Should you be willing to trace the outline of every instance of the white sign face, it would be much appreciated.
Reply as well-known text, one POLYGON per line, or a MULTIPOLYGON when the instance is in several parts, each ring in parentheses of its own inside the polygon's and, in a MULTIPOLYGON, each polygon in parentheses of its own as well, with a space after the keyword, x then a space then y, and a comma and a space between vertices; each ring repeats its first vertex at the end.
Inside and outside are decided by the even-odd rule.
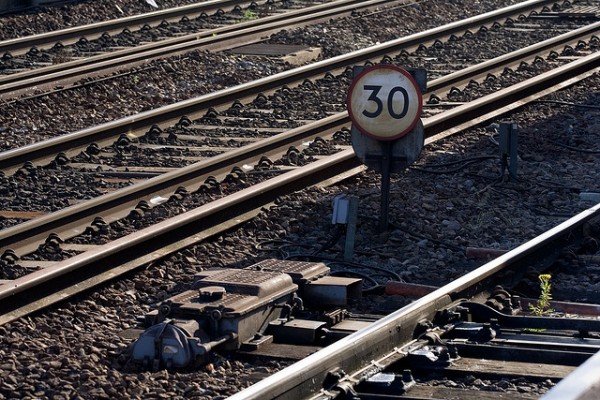
POLYGON ((409 133, 413 129, 420 117, 422 110, 422 94, 414 78, 406 71, 396 66, 384 64, 366 68, 354 79, 349 89, 347 100, 347 108, 350 118, 358 129, 364 134, 380 141, 389 141, 398 139, 409 133))

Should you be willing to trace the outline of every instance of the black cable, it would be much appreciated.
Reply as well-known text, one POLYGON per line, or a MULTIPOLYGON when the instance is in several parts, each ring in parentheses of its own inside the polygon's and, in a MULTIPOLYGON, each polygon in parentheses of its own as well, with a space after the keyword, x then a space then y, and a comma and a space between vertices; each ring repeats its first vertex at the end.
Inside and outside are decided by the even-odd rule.
POLYGON ((370 294, 383 295, 385 292, 385 285, 379 285, 378 283, 378 285, 366 288, 365 288, 362 290, 363 294, 370 294))
POLYGON ((454 161, 445 163, 433 164, 429 164, 424 167, 414 166, 410 166, 409 169, 428 173, 439 174, 445 174, 457 172, 472 164, 473 164, 490 159, 494 159, 499 158, 496 156, 481 156, 477 157, 473 157, 454 161), (463 164, 454 168, 439 170, 431 169, 433 168, 437 168, 445 166, 453 165, 459 163, 463 164))
MULTIPOLYGON (((459 252, 463 252, 464 250, 463 248, 447 243, 441 241, 419 233, 411 232, 407 230, 392 222, 389 222, 389 226, 390 226, 394 229, 401 231, 412 237, 420 239, 424 239, 430 241, 448 249, 459 252)), ((366 216, 361 216, 361 218, 375 220, 377 219, 372 217, 366 216)), ((399 241, 399 239, 390 238, 390 240, 395 241, 399 241)))
MULTIPOLYGON (((455 245, 448 243, 442 241, 419 233, 411 232, 407 230, 400 227, 400 226, 390 222, 389 225, 393 227, 394 229, 402 231, 408 235, 418 239, 427 240, 437 244, 439 246, 447 248, 454 251, 462 253, 464 249, 455 245)), ((400 239, 390 238, 391 242, 392 241, 400 242, 400 239)))
POLYGON ((491 155, 484 155, 482 156, 478 156, 465 158, 457 160, 439 163, 434 163, 426 164, 427 166, 434 167, 443 167, 457 164, 462 163, 466 161, 476 161, 489 159, 493 158, 497 158, 497 156, 491 155))
POLYGON ((554 189, 558 189, 567 190, 570 192, 575 193, 580 193, 584 190, 583 189, 576 187, 571 186, 567 186, 561 183, 552 181, 548 179, 546 179, 540 178, 540 179, 533 181, 535 183, 543 187, 554 189))
POLYGON ((269 239, 263 238, 265 239, 259 239, 259 243, 258 243, 254 246, 256 250, 263 251, 275 250, 271 248, 265 249, 262 247, 267 244, 281 244, 288 245, 293 244, 293 242, 281 239, 269 239))
POLYGON ((573 103, 569 102, 562 101, 546 100, 538 100, 531 103, 545 104, 543 103, 550 104, 555 104, 560 105, 571 106, 580 108, 593 109, 600 109, 600 106, 589 105, 573 103))
POLYGON ((357 277, 362 279, 366 281, 370 281, 373 285, 373 287, 380 286, 378 282, 375 279, 368 275, 353 271, 343 270, 339 270, 341 271, 335 271, 331 273, 330 272, 330 276, 346 276, 357 277))
POLYGON ((515 181, 520 182, 524 182, 524 180, 520 178, 513 174, 513 173, 508 166, 508 164, 507 157, 502 157, 501 162, 501 171, 499 177, 496 179, 499 181, 494 183, 498 183, 502 182, 506 172, 507 170, 509 178, 515 181))
POLYGON ((311 246, 295 243, 290 241, 279 239, 264 239, 255 245, 255 249, 258 251, 269 251, 276 252, 280 254, 280 258, 284 259, 288 257, 289 253, 284 249, 298 247, 305 248, 311 246), (281 244, 277 247, 264 247, 268 244, 281 244))
POLYGON ((552 141, 550 142, 560 147, 565 148, 569 150, 588 154, 600 154, 600 150, 588 150, 575 147, 560 143, 556 141, 552 141))
POLYGON ((344 234, 346 230, 346 225, 336 224, 334 230, 335 228, 335 230, 332 236, 329 240, 329 241, 322 245, 319 249, 316 250, 311 254, 316 255, 323 251, 331 249, 344 234))
POLYGON ((538 215, 553 217, 571 217, 572 215, 568 213, 552 213, 538 208, 530 205, 522 201, 517 198, 494 188, 489 188, 493 191, 499 194, 509 198, 514 201, 519 203, 526 208, 538 215))
POLYGON ((357 263, 352 262, 334 261, 335 262, 330 262, 328 265, 336 264, 345 265, 357 268, 364 268, 379 271, 385 274, 390 275, 395 279, 399 281, 404 282, 403 280, 396 272, 380 267, 373 266, 357 263))
POLYGON ((384 268, 348 261, 341 261, 334 258, 323 255, 303 254, 293 254, 295 255, 290 255, 287 259, 305 258, 313 260, 327 260, 326 265, 334 265, 336 264, 343 265, 355 268, 361 268, 374 270, 379 271, 391 276, 396 280, 403 281, 399 275, 393 271, 384 268))

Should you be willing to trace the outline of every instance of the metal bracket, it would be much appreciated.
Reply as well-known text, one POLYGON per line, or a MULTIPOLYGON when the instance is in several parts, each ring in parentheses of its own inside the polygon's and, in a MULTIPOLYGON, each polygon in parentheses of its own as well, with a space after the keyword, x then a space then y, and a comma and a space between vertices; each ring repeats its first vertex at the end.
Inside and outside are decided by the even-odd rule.
POLYGON ((533 329, 575 330, 583 333, 596 332, 600 332, 600 320, 596 320, 580 318, 569 319, 538 316, 514 316, 501 313, 486 305, 473 302, 465 302, 461 305, 467 309, 473 322, 488 322, 495 320, 501 328, 533 329))
POLYGON ((344 194, 335 197, 333 201, 333 209, 332 224, 346 224, 346 235, 344 251, 344 260, 349 262, 353 258, 353 254, 356 232, 358 205, 358 197, 344 194))
POLYGON ((518 128, 516 123, 510 122, 503 122, 500 124, 499 137, 499 145, 501 157, 501 173, 503 175, 506 168, 508 168, 510 180, 511 179, 517 180, 517 166, 518 156, 517 152, 518 138, 518 128))

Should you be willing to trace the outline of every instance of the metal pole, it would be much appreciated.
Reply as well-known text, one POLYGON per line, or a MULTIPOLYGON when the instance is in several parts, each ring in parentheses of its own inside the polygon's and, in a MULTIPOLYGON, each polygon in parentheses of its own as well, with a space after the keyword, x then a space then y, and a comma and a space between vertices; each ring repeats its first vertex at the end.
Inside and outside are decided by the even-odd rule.
POLYGON ((381 196, 380 219, 380 229, 382 232, 388 230, 388 218, 389 208, 390 186, 391 170, 392 154, 392 142, 383 141, 381 142, 382 152, 382 191, 381 196))
POLYGON ((358 206, 358 197, 352 195, 349 199, 349 205, 347 226, 346 233, 346 239, 344 251, 344 261, 351 261, 353 256, 353 250, 355 241, 356 233, 357 218, 358 206))

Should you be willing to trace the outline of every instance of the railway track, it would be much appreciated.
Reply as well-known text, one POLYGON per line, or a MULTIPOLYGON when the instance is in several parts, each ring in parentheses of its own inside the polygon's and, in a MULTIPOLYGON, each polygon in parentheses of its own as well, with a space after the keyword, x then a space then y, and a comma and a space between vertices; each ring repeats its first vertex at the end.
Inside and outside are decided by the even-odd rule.
POLYGON ((138 31, 144 28, 159 26, 162 22, 171 23, 196 18, 202 15, 206 17, 235 10, 243 15, 243 9, 255 10, 257 15, 267 9, 266 1, 255 2, 235 0, 227 0, 225 1, 206 1, 173 8, 165 9, 143 14, 114 19, 86 25, 80 25, 69 28, 4 40, 0 42, 0 47, 12 57, 26 54, 33 49, 40 51, 47 50, 57 46, 66 46, 75 44, 83 38, 88 42, 106 35, 114 35, 126 31, 138 31))
MULTIPOLYGON (((328 141, 337 133, 348 127, 350 120, 344 112, 254 143, 178 170, 168 172, 147 181, 3 230, 0 241, 5 260, 9 263, 34 251, 44 243, 54 240, 68 240, 95 226, 109 224, 132 213, 132 209, 141 213, 153 208, 153 202, 161 203, 172 196, 180 196, 198 190, 201 182, 217 182, 245 174, 239 167, 246 165, 258 165, 267 157, 271 159, 289 158, 290 145, 294 147, 293 155, 317 138, 328 141)), ((418 43, 431 42, 448 35, 490 22, 500 14, 505 17, 507 10, 414 35, 348 55, 291 70, 284 73, 149 112, 22 148, 0 154, 0 162, 5 173, 16 172, 24 163, 27 170, 34 163, 43 163, 47 160, 76 155, 82 147, 89 151, 91 143, 98 147, 112 144, 117 137, 127 145, 130 137, 141 136, 151 126, 166 126, 174 120, 185 121, 203 115, 209 110, 224 110, 235 101, 250 101, 258 93, 264 93, 286 85, 293 86, 327 71, 339 71, 341 67, 370 60, 376 56, 413 47, 418 43)), ((428 142, 459 131, 473 124, 495 116, 494 110, 501 107, 506 111, 542 96, 549 91, 566 86, 594 72, 597 64, 597 57, 593 54, 553 72, 458 107, 454 110, 435 113, 425 120, 428 142), (562 73, 569 73, 568 78, 562 73)), ((591 24, 577 30, 429 82, 426 95, 437 98, 456 87, 511 67, 517 63, 535 59, 540 53, 557 52, 568 43, 580 43, 595 33, 598 24, 591 24)), ((123 176, 126 180, 137 175, 128 168, 121 171, 108 172, 104 176, 123 176)), ((23 269, 37 268, 45 262, 20 260, 23 269)), ((85 247, 71 246, 76 253, 85 247)), ((152 127, 151 131, 160 136, 160 130, 152 127)), ((82 169, 91 170, 97 167, 92 164, 82 169)), ((270 174, 284 174, 280 170, 270 174)), ((291 169, 297 168, 292 162, 291 169)))
MULTIPOLYGON (((474 374, 482 379, 501 380, 511 376, 526 376, 542 380, 560 380, 600 349, 597 305, 583 305, 556 302, 552 305, 564 312, 576 310, 580 317, 563 318, 531 313, 526 307, 528 303, 511 294, 533 264, 541 273, 553 263, 561 250, 568 246, 578 248, 589 233, 597 230, 600 214, 600 206, 597 205, 445 286, 434 291, 363 329, 295 363, 291 366, 232 396, 232 400, 293 398, 314 399, 354 398, 367 399, 389 396, 396 398, 489 398, 478 388, 453 388, 416 383, 415 378, 424 371, 450 376, 474 374)), ((585 398, 593 393, 591 382, 575 395, 565 390, 560 392, 566 399, 585 398)), ((537 398, 526 394, 512 393, 521 398, 537 398)), ((547 398, 556 398, 550 393, 547 398)))
MULTIPOLYGON (((349 4, 345 2, 334 2, 282 14, 206 31, 199 34, 192 34, 155 43, 148 44, 88 58, 9 75, 0 78, 0 96, 7 100, 29 92, 35 96, 39 91, 58 87, 62 90, 69 88, 71 84, 85 80, 88 85, 89 80, 95 76, 103 75, 107 80, 120 75, 119 71, 126 67, 130 68, 146 64, 152 60, 183 53, 200 48, 204 50, 217 51, 260 41, 281 29, 312 24, 334 17, 338 18, 356 11, 367 10, 381 6, 381 1, 369 1, 349 4)), ((550 0, 522 3, 495 13, 489 13, 485 19, 478 18, 470 22, 465 21, 452 27, 445 36, 458 35, 475 30, 506 18, 516 19, 520 16, 543 10, 551 5, 550 0)), ((385 2, 387 8, 403 2, 393 3, 385 2)), ((403 50, 409 51, 415 48, 407 44, 403 50)), ((429 44, 425 39, 414 46, 429 44)), ((393 53, 395 48, 387 48, 387 53, 393 53)), ((437 36, 434 40, 443 39, 437 36)), ((438 35, 445 34, 439 31, 438 35)))
MULTIPOLYGON (((261 18, 305 9, 320 5, 322 10, 340 6, 331 4, 331 0, 321 1, 302 1, 296 2, 278 1, 215 0, 196 3, 120 18, 111 19, 86 25, 82 25, 14 38, 0 40, 0 48, 5 51, 5 59, 59 48, 60 49, 82 42, 88 43, 101 38, 105 41, 111 37, 126 33, 137 33, 173 25, 182 27, 179 29, 156 29, 157 34, 144 36, 145 40, 160 41, 189 33, 196 29, 200 31, 195 34, 203 35, 203 31, 221 27, 227 29, 226 25, 238 24, 261 18), (191 25, 192 20, 201 21, 197 26, 191 25)), ((106 51, 115 51, 110 46, 106 45, 106 51)), ((348 2, 349 5, 358 4, 360 8, 360 2, 348 2)), ((140 43, 128 43, 132 46, 140 43)), ((55 62, 62 62, 58 58, 55 62)))
MULTIPOLYGON (((0 299, 10 298, 12 302, 3 304, 3 324, 18 318, 31 310, 26 301, 24 305, 15 299, 15 294, 24 293, 23 298, 28 299, 35 293, 42 293, 36 285, 58 278, 66 285, 65 274, 74 271, 94 271, 92 277, 84 276, 89 284, 98 282, 95 276, 100 269, 113 265, 121 274, 207 237, 205 230, 216 232, 216 226, 226 229, 240 223, 261 208, 272 202, 281 194, 340 175, 345 177, 349 171, 361 171, 352 149, 343 150, 302 167, 297 167, 265 181, 172 218, 101 246, 84 246, 61 243, 80 233, 105 227, 114 215, 126 213, 132 216, 131 204, 139 201, 140 193, 155 193, 163 191, 166 187, 176 188, 172 200, 203 189, 198 186, 198 181, 217 172, 216 167, 228 168, 240 162, 254 161, 268 153, 270 148, 281 155, 290 144, 308 141, 339 131, 348 124, 348 116, 342 113, 327 119, 257 143, 254 158, 247 159, 252 147, 226 153, 222 156, 149 180, 146 185, 135 185, 112 196, 85 203, 2 231, 3 259, 5 263, 16 264, 23 268, 42 268, 15 280, 6 282, 0 288, 0 299), (27 261, 26 255, 37 249, 41 244, 81 253, 63 261, 53 262, 27 261), (123 259, 127 253, 129 261, 115 265, 109 259, 123 259), (147 239, 157 247, 149 256, 147 239), (151 185, 160 185, 159 190, 151 185), (252 206, 242 206, 243 202, 252 206), (140 246, 137 252, 134 246, 140 246), (92 219, 92 226, 87 226, 92 219)), ((424 120, 424 124, 428 143, 497 116, 542 96, 550 90, 563 88, 596 72, 599 54, 595 54, 566 65, 550 73, 516 85, 424 120)), ((56 301, 65 297, 71 285, 67 284, 56 298, 54 285, 50 296, 56 301)), ((147 202, 145 208, 139 204, 132 217, 137 213, 141 215, 150 208, 147 202)), ((103 275, 112 278, 120 273, 110 270, 103 275)), ((36 299, 38 304, 46 306, 53 301, 36 299)), ((82 289, 87 285, 77 284, 74 293, 82 289)))
MULTIPOLYGON (((63 111, 59 110, 53 109, 52 104, 58 101, 64 101, 60 99, 68 99, 69 94, 65 93, 64 95, 56 96, 52 96, 44 102, 49 105, 50 109, 45 111, 49 114, 39 123, 44 127, 43 131, 48 133, 46 137, 65 134, 65 128, 59 130, 56 121, 62 121, 61 125, 65 125, 68 126, 74 122, 70 117, 66 119, 61 115, 63 111)), ((84 92, 91 91, 91 96, 94 97, 94 101, 103 104, 109 103, 115 99, 115 96, 119 97, 119 94, 115 95, 114 91, 110 89, 114 85, 109 83, 107 88, 107 83, 96 85, 92 82, 84 82, 75 93, 77 97, 84 92), (98 86, 102 88, 99 91, 97 88, 98 86), (108 90, 108 93, 104 93, 108 90)), ((133 71, 127 72, 132 74, 130 78, 126 79, 121 78, 114 82, 115 87, 122 85, 131 86, 135 79, 140 79, 142 80, 149 79, 149 77, 144 77, 143 73, 134 69, 133 71)), ((30 101, 33 102, 33 107, 38 108, 32 98, 31 100, 23 103, 19 102, 6 104, 9 109, 13 109, 18 113, 16 118, 23 118, 24 116, 23 112, 30 108, 30 101)), ((460 33, 460 29, 469 29, 469 26, 461 25, 455 25, 456 31, 448 30, 447 35, 444 36, 444 32, 440 32, 440 36, 436 36, 428 35, 433 40, 445 40, 444 37, 451 38, 455 35, 460 33)), ((155 96, 156 89, 151 88, 149 93, 146 93, 147 90, 136 87, 132 87, 128 89, 130 90, 132 95, 135 92, 141 91, 140 95, 145 103, 147 98, 149 99, 155 96)), ((123 129, 119 129, 114 123, 112 127, 115 133, 119 133, 127 134, 131 132, 135 135, 142 134, 142 132, 137 132, 137 127, 131 124, 123 129)), ((93 117, 97 112, 93 109, 88 111, 88 107, 73 104, 78 110, 78 115, 87 115, 86 119, 97 119, 93 117)), ((290 76, 290 85, 296 82, 295 79, 309 78, 315 76, 307 68, 306 75, 294 77, 290 76)), ((186 113, 194 112, 194 104, 192 100, 187 104, 191 107, 181 109, 181 114, 186 115, 186 113)), ((176 117, 169 121, 162 121, 158 117, 156 122, 161 123, 161 126, 166 126, 171 125, 177 122, 176 117)), ((408 43, 404 43, 404 48, 409 50, 413 47, 418 47, 417 42, 408 43)), ((154 65, 153 68, 155 68, 159 71, 164 68, 169 67, 171 65, 154 65)), ((157 114, 151 113, 144 113, 139 116, 143 118, 147 116, 151 118, 157 114)), ((348 63, 352 63, 354 61, 357 63, 363 62, 359 57, 357 60, 349 60, 348 63)), ((427 39, 427 37, 415 37, 414 40, 427 39)), ((391 54, 395 49, 391 48, 385 51, 391 54)), ((477 25, 471 26, 472 30, 478 30, 477 25)), ((108 112, 105 109, 101 109, 100 113, 104 114, 108 112)), ((13 122, 7 120, 6 122, 9 126, 13 125, 13 122)), ((171 97, 180 97, 178 93, 174 93, 171 97)), ((318 77, 320 73, 319 71, 314 71, 314 74, 318 77)), ((200 107, 201 110, 195 115, 197 117, 201 115, 200 113, 203 107, 200 107)), ((79 124, 75 124, 78 128, 86 125, 79 124)), ((183 101, 176 106, 184 106, 183 101)), ((16 162, 18 163, 27 161, 23 159, 16 162)), ((37 129, 35 125, 31 127, 34 131, 37 129)), ((128 109, 127 105, 123 105, 123 109, 128 109)), ((147 107, 143 107, 142 109, 147 109, 151 107, 148 105, 147 107)), ((388 45, 392 46, 394 44, 390 42, 388 45)), ((271 92, 266 92, 263 94, 267 95, 271 92)), ((149 124, 148 119, 145 119, 146 123, 149 124)), ((152 104, 156 104, 153 98, 152 104)), ((593 46, 593 41, 589 44, 593 46)), ((182 78, 184 83, 186 78, 182 78)), ((100 140, 103 138, 96 138, 95 139, 100 140)), ((57 150, 57 155, 61 150, 57 150)), ((178 62, 172 65, 178 65, 178 62)), ((35 83, 39 83, 37 79, 35 83)), ((263 87, 264 90, 269 89, 263 87)), ((241 57, 244 57, 243 52, 241 57)), ((232 99, 235 98, 232 94, 232 99)), ((118 121, 123 123, 123 120, 118 121)), ((385 54, 383 51, 381 54, 385 54)), ((323 67, 325 64, 321 64, 323 67)), ((207 75, 206 79, 209 79, 207 75)), ((188 116, 192 117, 194 116, 190 115, 188 116)), ((31 160, 35 162, 35 159, 31 160)), ((193 91, 197 92, 198 90, 193 91)))
MULTIPOLYGON (((318 23, 334 17, 338 18, 359 11, 364 11, 381 6, 392 7, 403 2, 386 2, 379 0, 357 1, 343 1, 332 2, 247 21, 206 30, 125 49, 108 52, 71 61, 11 74, 0 77, 0 95, 4 100, 18 96, 72 84, 81 80, 118 73, 119 69, 138 67, 151 61, 199 49, 210 51, 217 51, 258 42, 284 28, 288 29, 318 23)), ((19 54, 36 43, 35 38, 16 39, 0 45, 19 54)), ((112 29, 108 25, 113 23, 122 24, 118 21, 105 23, 87 28, 92 32, 104 29, 112 29)), ((68 33, 43 34, 43 40, 55 41, 68 33)), ((140 20, 128 18, 126 24, 144 24, 145 18, 140 16, 140 20)), ((201 3, 204 9, 216 6, 211 3, 201 3)), ((69 37, 76 34, 69 31, 69 37)), ((85 29, 81 27, 77 32, 85 29)))
MULTIPOLYGON (((103 177, 129 180, 153 177, 144 182, 2 231, 1 245, 3 269, 17 268, 23 276, 0 284, 0 303, 3 325, 140 267, 151 265, 181 250, 247 221, 281 196, 312 184, 327 185, 364 170, 354 157, 347 140, 349 120, 346 113, 335 113, 319 121, 302 121, 295 129, 272 128, 270 138, 249 140, 249 144, 233 151, 223 146, 217 151, 224 153, 203 161, 195 155, 188 158, 198 162, 176 172, 162 166, 153 170, 145 166, 133 171, 124 168, 105 172, 103 177), (158 216, 163 220, 154 226, 144 223, 144 215, 158 216), (160 204, 175 205, 185 212, 174 215, 160 204), (115 226, 122 230, 114 236, 115 226), (148 200, 139 203, 140 195, 148 200), (126 223, 118 222, 127 215, 126 223)), ((594 25, 581 29, 576 35, 565 34, 557 42, 551 41, 432 80, 428 86, 431 101, 424 121, 428 145, 473 126, 496 118, 559 89, 572 85, 598 71, 598 59, 595 52, 585 56, 565 57, 564 44, 579 43, 583 52, 594 45, 582 46, 580 42, 594 43, 594 25), (512 68, 523 59, 538 60, 540 52, 557 55, 562 65, 554 70, 469 102, 452 103, 443 100, 445 92, 456 92, 457 88, 489 76, 490 72, 512 68)), ((381 389, 378 379, 393 380, 396 389, 401 379, 389 373, 373 376, 372 372, 382 368, 390 359, 382 354, 382 361, 355 371, 344 367, 344 373, 326 371, 326 384, 321 380, 323 371, 315 368, 314 385, 284 378, 284 385, 293 386, 290 393, 285 387, 269 386, 269 380, 238 395, 258 398, 297 397, 299 391, 325 389, 319 395, 334 396, 340 391, 357 391, 362 397, 377 396, 369 391, 381 389), (361 381, 362 385, 354 388, 355 381, 361 381)), ((169 125, 175 121, 178 128, 187 127, 245 115, 243 102, 259 100, 249 85, 247 98, 224 98, 200 107, 195 115, 174 111, 163 123, 164 130, 152 128, 157 148, 168 147, 169 125)), ((491 271, 511 266, 499 265, 508 259, 528 257, 541 246, 534 243, 476 271, 465 280, 441 289, 443 300, 435 292, 423 299, 436 298, 434 302, 462 312, 461 317, 476 315, 479 310, 476 305, 448 303, 474 291, 469 285, 495 279, 491 271)), ((49 157, 23 157, 28 163, 21 167, 18 162, 6 169, 6 173, 28 173, 52 158, 55 163, 67 157, 53 152, 49 157)), ((416 315, 433 315, 433 305, 422 311, 420 299, 414 306, 407 307, 410 317, 397 335, 411 338, 416 315)), ((412 341, 409 351, 394 351, 394 361, 419 353, 421 344, 438 344, 429 337, 422 337, 430 342, 412 341)), ((540 373, 540 377, 557 380, 573 368, 570 364, 553 375, 540 373)), ((499 339, 517 343, 511 330, 498 330, 499 339)), ((265 93, 285 85, 302 87, 303 77, 292 83, 273 83, 265 93)), ((466 364, 469 357, 462 352, 470 347, 459 337, 454 339, 466 364)), ((417 384, 412 393, 434 393, 443 397, 443 390, 424 389, 417 384)), ((543 320, 542 329, 561 329, 560 322, 543 320)), ((598 212, 597 207, 577 218, 577 223, 586 221, 598 212)), ((72 154, 75 161, 80 148, 89 149, 89 142, 80 142, 72 154)), ((148 137, 148 124, 132 136, 148 137)), ((403 383, 408 391, 415 381, 408 375, 403 383)), ((379 336, 380 347, 385 348, 391 338, 379 336)), ((131 143, 125 135, 118 141, 124 149, 131 143)), ((310 79, 334 68, 322 66, 310 79)), ((536 344, 540 337, 533 335, 526 339, 536 344)), ((513 323, 511 319, 496 318, 503 324, 513 323)), ((444 370, 437 364, 422 369, 444 370)), ((484 329, 478 325, 466 327, 479 331, 484 329)), ((114 137, 105 139, 106 144, 114 144, 114 137)), ((586 350, 588 357, 595 345, 589 345, 586 350)), ((338 74, 343 69, 340 56, 338 74)), ((478 296, 487 299, 489 291, 478 296)), ((388 55, 388 50, 374 56, 388 55)), ((239 88, 221 91, 226 94, 239 88)), ((465 321, 450 320, 458 325, 465 321)), ((480 391, 472 396, 482 398, 480 391)), ((579 354, 578 363, 586 356, 579 354)), ((304 81, 305 88, 314 87, 304 81)), ((328 360, 322 365, 333 366, 328 360)), ((448 327, 433 330, 440 332, 448 327)))
MULTIPOLYGON (((0 155, 0 169, 5 173, 12 173, 26 162, 41 163, 48 163, 61 153, 68 157, 79 153, 92 143, 102 146, 113 143, 120 135, 128 135, 134 138, 144 134, 154 125, 163 128, 170 126, 178 122, 182 116, 192 119, 202 117, 210 108, 220 111, 230 107, 233 102, 249 102, 255 99, 256 93, 269 94, 285 85, 292 87, 298 85, 307 79, 315 79, 326 73, 340 73, 349 66, 368 62, 382 56, 385 58, 394 53, 413 50, 423 43, 431 43, 449 38, 457 33, 477 29, 509 15, 515 16, 532 8, 514 8, 510 7, 500 13, 496 12, 410 36, 332 59, 312 64, 246 84, 212 93, 208 95, 175 104, 67 135, 60 138, 5 152, 0 155)), ((428 95, 439 96, 451 85, 455 86, 480 79, 484 73, 496 73, 503 68, 513 68, 518 63, 530 61, 540 52, 561 51, 562 47, 570 43, 576 43, 594 36, 596 25, 592 24, 579 30, 509 55, 494 59, 496 67, 489 64, 476 66, 472 69, 458 72, 443 79, 435 80, 438 86, 430 85, 428 89, 428 95)), ((533 7, 529 1, 528 7, 533 7)))
MULTIPOLYGON (((51 232, 66 240, 82 232, 97 217, 101 217, 106 224, 125 216, 144 198, 146 208, 153 198, 166 198, 182 190, 195 190, 199 183, 209 179, 223 180, 236 166, 257 165, 264 156, 274 159, 286 157, 290 146, 295 146, 295 152, 317 137, 329 140, 334 133, 348 127, 349 120, 346 113, 339 113, 318 122, 280 134, 262 142, 255 142, 256 138, 248 139, 255 144, 234 151, 226 152, 221 156, 191 165, 179 171, 162 168, 153 168, 141 167, 138 173, 129 165, 102 173, 106 177, 115 177, 126 183, 131 178, 151 177, 168 172, 145 183, 132 186, 67 209, 4 230, 0 243, 4 250, 11 249, 15 255, 21 256, 34 250, 47 239, 51 232), (61 216, 65 215, 69 222, 65 223, 61 216)), ((191 120, 212 110, 224 110, 234 102, 251 101, 257 92, 262 93, 287 85, 292 86, 348 62, 358 62, 371 59, 374 52, 381 53, 380 45, 370 52, 366 50, 333 60, 333 65, 324 61, 315 66, 302 67, 253 82, 221 91, 195 99, 78 132, 55 139, 0 154, 0 162, 5 173, 13 173, 18 170, 25 171, 32 168, 32 163, 42 163, 76 156, 82 149, 91 154, 94 149, 110 145, 120 136, 117 145, 129 146, 131 138, 148 136, 165 137, 165 133, 153 126, 160 124, 166 126, 174 120, 179 124, 190 124, 191 120)), ((574 31, 523 49, 442 77, 429 82, 427 93, 431 99, 439 98, 457 87, 512 67, 517 63, 535 59, 540 54, 559 51, 568 43, 580 43, 595 32, 598 24, 592 24, 574 31)), ((427 134, 433 136, 440 133, 452 117, 452 112, 440 113, 436 116, 434 110, 441 105, 434 100, 428 107, 432 122, 429 126, 427 134)), ((441 30, 445 35, 458 29, 453 25, 398 40, 394 49, 403 48, 408 44, 425 40, 434 41, 441 30)), ((101 167, 109 161, 98 164, 74 164, 86 173, 101 167)), ((486 106, 483 100, 470 103, 472 108, 478 113, 486 106)), ((549 88, 559 83, 560 77, 546 81, 549 88)), ((27 212, 9 212, 5 216, 26 216, 27 212)), ((208 146, 205 150, 222 152, 228 149, 208 146)), ((593 66, 595 61, 592 56, 587 64, 593 66)), ((271 128, 271 134, 283 131, 271 128)), ((165 148, 162 141, 156 148, 165 148)), ((532 89, 528 86, 521 94, 532 89)), ((535 96, 526 96, 531 101, 535 96)))

